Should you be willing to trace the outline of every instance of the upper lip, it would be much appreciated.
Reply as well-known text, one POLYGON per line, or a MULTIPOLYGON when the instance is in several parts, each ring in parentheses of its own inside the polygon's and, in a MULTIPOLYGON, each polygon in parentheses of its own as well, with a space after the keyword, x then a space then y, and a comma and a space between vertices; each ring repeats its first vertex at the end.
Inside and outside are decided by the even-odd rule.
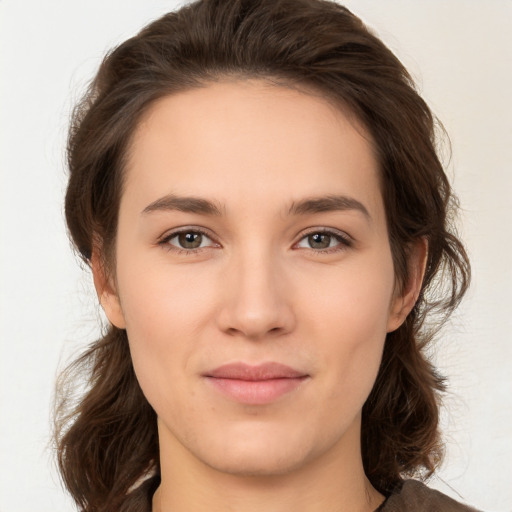
POLYGON ((257 381, 277 379, 288 378, 294 378, 307 377, 306 373, 302 372, 283 364, 275 362, 271 362, 255 365, 238 362, 223 365, 205 374, 206 377, 251 381, 257 381))

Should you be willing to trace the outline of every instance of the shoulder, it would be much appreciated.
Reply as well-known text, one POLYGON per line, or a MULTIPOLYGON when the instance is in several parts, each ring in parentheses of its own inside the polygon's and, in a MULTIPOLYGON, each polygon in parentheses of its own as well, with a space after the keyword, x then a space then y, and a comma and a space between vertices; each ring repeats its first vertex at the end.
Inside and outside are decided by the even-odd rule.
POLYGON ((429 488, 421 482, 413 480, 406 480, 398 491, 387 498, 380 511, 383 512, 406 512, 410 511, 419 512, 478 512, 476 509, 460 503, 440 492, 429 488))

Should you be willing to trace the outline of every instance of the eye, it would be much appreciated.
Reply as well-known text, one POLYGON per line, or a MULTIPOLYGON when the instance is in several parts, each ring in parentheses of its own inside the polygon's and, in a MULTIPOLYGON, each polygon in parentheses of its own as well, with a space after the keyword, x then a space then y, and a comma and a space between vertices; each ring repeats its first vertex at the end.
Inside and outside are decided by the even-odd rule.
POLYGON ((318 230, 309 233, 300 240, 296 245, 297 248, 311 249, 320 252, 333 252, 344 249, 351 246, 352 242, 348 236, 341 233, 329 231, 318 230))
POLYGON ((218 246, 206 233, 196 229, 185 229, 187 230, 175 231, 164 238, 158 243, 161 245, 165 245, 169 250, 173 250, 187 252, 209 247, 218 246))

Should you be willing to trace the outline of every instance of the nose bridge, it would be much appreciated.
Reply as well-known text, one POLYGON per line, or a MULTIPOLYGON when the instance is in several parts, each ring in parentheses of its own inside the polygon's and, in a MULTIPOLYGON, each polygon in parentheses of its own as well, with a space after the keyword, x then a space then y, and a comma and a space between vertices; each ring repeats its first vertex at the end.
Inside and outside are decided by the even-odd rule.
POLYGON ((278 253, 271 248, 253 242, 246 245, 233 253, 225 289, 225 299, 221 316, 221 325, 224 330, 232 334, 238 333, 251 338, 259 338, 267 335, 287 332, 293 327, 294 319, 289 295, 287 291, 286 280, 278 253))

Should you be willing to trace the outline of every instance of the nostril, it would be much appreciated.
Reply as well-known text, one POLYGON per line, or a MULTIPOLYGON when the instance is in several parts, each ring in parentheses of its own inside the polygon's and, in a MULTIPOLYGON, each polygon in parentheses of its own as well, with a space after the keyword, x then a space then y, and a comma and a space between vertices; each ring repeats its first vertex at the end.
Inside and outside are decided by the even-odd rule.
POLYGON ((268 336, 274 338, 293 330, 295 325, 295 316, 288 296, 280 296, 268 285, 263 286, 261 282, 256 283, 252 280, 241 283, 239 280, 229 294, 221 303, 216 318, 217 325, 223 332, 231 337, 241 336, 252 339, 263 339, 268 336))

